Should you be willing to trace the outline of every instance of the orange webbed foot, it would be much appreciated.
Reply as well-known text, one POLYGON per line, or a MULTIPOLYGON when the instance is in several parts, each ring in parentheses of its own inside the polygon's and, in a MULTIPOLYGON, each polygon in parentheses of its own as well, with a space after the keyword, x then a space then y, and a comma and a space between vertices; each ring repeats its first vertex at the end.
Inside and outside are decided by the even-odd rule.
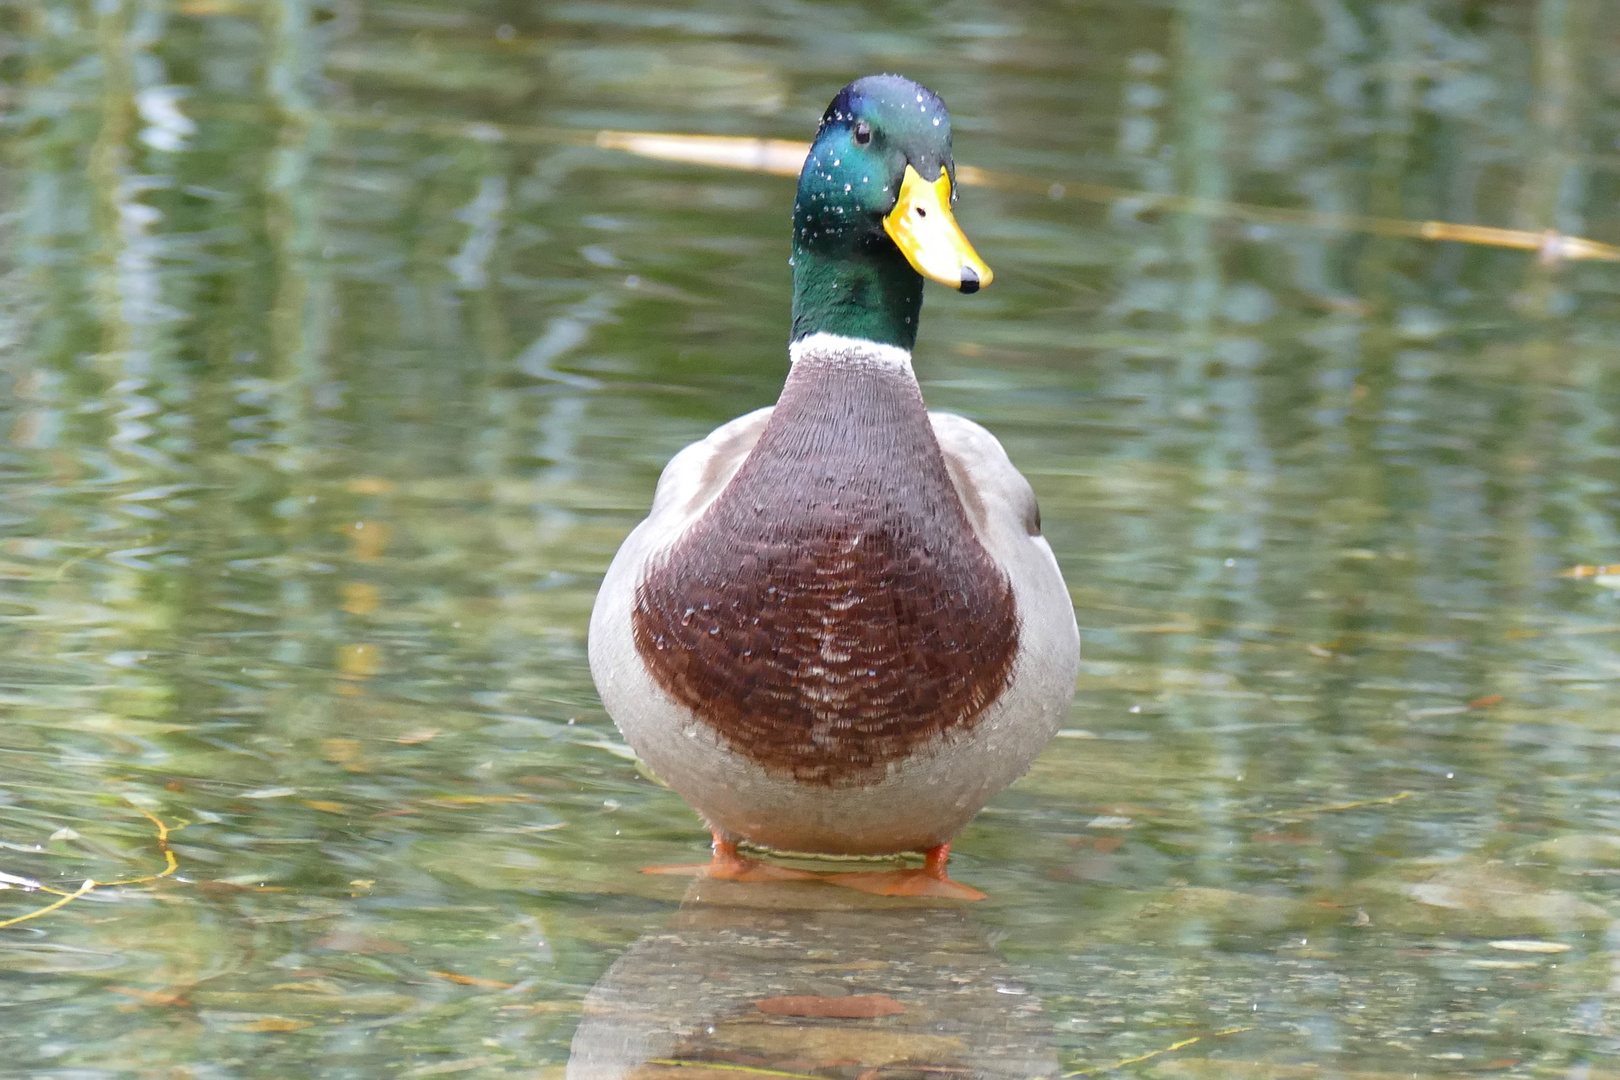
POLYGON ((641 869, 641 873, 656 875, 681 875, 742 882, 771 882, 809 880, 819 877, 813 872, 778 866, 753 859, 739 858, 735 863, 719 862, 647 866, 641 869))
POLYGON ((828 877, 829 883, 877 895, 925 897, 976 901, 986 899, 985 893, 949 878, 946 871, 950 847, 949 843, 927 850, 924 868, 839 874, 828 877))
POLYGON ((686 875, 741 882, 772 882, 812 880, 820 876, 812 872, 779 866, 738 855, 735 842, 724 840, 716 834, 713 843, 713 856, 708 863, 683 864, 643 867, 641 873, 660 875, 686 875))
POLYGON ((825 879, 831 884, 877 895, 943 898, 976 901, 986 899, 985 893, 949 878, 936 878, 920 868, 880 872, 862 872, 832 875, 825 879))

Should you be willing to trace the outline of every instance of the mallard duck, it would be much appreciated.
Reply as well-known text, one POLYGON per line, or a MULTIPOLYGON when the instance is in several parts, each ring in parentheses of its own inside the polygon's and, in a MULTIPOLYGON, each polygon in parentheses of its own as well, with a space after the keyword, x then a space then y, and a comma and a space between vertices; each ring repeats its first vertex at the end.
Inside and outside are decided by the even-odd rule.
POLYGON ((676 455, 661 474, 649 516, 624 541, 604 578, 590 621, 588 660, 603 703, 636 754, 703 817, 713 834, 713 858, 699 870, 714 877, 761 880, 809 875, 738 855, 738 842, 782 852, 856 856, 924 852, 922 870, 836 875, 834 881, 879 893, 981 897, 946 875, 950 841, 988 800, 1023 773, 1057 730, 1073 697, 1080 640, 1069 594, 1040 524, 1034 492, 992 434, 964 417, 927 411, 911 363, 925 276, 967 294, 991 284, 992 276, 956 224, 950 116, 939 96, 907 78, 881 74, 849 83, 828 106, 800 177, 794 209, 791 369, 776 405, 736 418, 676 455))

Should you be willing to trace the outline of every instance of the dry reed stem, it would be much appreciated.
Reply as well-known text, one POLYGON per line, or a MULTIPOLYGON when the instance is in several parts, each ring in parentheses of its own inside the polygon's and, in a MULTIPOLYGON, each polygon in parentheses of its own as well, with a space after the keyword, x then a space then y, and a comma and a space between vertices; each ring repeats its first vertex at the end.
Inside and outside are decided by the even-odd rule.
MULTIPOLYGON (((1262 206, 1194 196, 1153 193, 1102 184, 1054 182, 962 165, 956 169, 959 184, 1044 194, 1055 199, 1071 196, 1094 202, 1134 201, 1145 209, 1159 209, 1248 222, 1480 245, 1534 251, 1547 264, 1568 260, 1620 261, 1620 247, 1558 233, 1554 230, 1534 231, 1435 221, 1419 221, 1262 206)), ((594 141, 600 148, 620 150, 651 158, 786 176, 797 176, 810 147, 807 143, 774 139, 601 130, 594 141)))

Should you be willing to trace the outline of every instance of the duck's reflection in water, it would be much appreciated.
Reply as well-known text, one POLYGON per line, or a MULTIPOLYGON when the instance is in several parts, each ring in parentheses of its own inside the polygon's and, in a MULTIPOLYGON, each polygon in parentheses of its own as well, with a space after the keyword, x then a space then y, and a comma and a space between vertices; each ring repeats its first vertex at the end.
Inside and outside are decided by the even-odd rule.
POLYGON ((742 1080, 763 1070, 844 1080, 949 1080, 975 1078, 1018 1080, 1057 1075, 1050 1024, 1038 1001, 990 946, 987 929, 961 908, 862 897, 816 884, 741 884, 704 880, 695 884, 668 928, 644 936, 602 976, 586 998, 583 1018, 572 1043, 567 1080, 742 1080))

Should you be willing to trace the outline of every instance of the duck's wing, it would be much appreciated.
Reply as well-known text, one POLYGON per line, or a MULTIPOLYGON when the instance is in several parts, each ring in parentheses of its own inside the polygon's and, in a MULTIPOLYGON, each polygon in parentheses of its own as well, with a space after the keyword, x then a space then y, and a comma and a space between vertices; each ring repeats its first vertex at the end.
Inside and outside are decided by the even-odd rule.
POLYGON ((1011 583, 1020 618, 1020 655, 1013 680, 1024 707, 1047 717, 1051 730, 1056 730, 1073 694, 1079 659, 1079 635, 1071 599, 1052 549, 1041 533, 1040 515, 1034 492, 993 435, 974 422, 953 414, 929 413, 931 422, 955 488, 978 538, 1011 583))
POLYGON ((724 489, 756 445, 774 407, 764 407, 727 422, 703 439, 684 448, 667 463, 657 485, 649 514, 626 538, 611 565, 604 587, 625 582, 638 583, 648 563, 672 547, 724 489))
POLYGON ((956 414, 929 412, 929 418, 958 495, 981 542, 996 556, 1010 545, 1027 547, 1029 538, 1041 539, 1039 508, 1032 487, 1012 463, 998 439, 982 426, 956 414))
POLYGON ((589 626, 588 649, 591 671, 602 698, 622 729, 634 722, 645 730, 679 730, 688 715, 657 687, 634 641, 633 620, 637 591, 650 565, 667 554, 731 480, 756 445, 773 410, 767 406, 731 421, 674 455, 661 474, 648 517, 636 526, 618 549, 598 591, 589 626))
POLYGON ((648 517, 637 531, 647 530, 671 541, 695 521, 727 485, 757 443, 775 408, 768 406, 736 418, 716 429, 703 439, 684 448, 671 459, 661 474, 648 517))

